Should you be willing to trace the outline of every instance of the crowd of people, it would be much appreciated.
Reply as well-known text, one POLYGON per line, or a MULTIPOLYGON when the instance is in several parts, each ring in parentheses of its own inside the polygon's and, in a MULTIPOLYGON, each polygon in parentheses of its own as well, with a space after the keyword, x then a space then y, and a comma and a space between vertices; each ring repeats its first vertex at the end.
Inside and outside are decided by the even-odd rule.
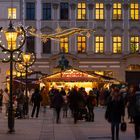
MULTIPOLYGON (((35 88, 32 92, 28 99, 29 103, 32 107, 31 118, 35 117, 39 117, 40 106, 43 106, 43 112, 45 113, 47 108, 45 107, 49 106, 50 108, 54 108, 54 109, 56 113, 56 123, 61 123, 61 119, 60 115, 61 109, 63 113, 63 117, 67 118, 69 110, 71 113, 71 117, 73 117, 73 122, 76 123, 80 120, 83 120, 93 122, 95 121, 95 117, 94 108, 100 106, 105 108, 105 119, 111 124, 111 128, 112 140, 119 140, 119 132, 120 124, 125 121, 126 116, 127 118, 131 121, 128 123, 134 123, 135 128, 134 130, 136 139, 140 139, 140 91, 133 86, 127 87, 128 86, 123 86, 120 88, 113 86, 108 89, 104 89, 102 88, 100 89, 94 88, 87 93, 84 87, 79 87, 75 86, 71 89, 67 90, 63 87, 60 89, 53 87, 49 90, 47 89, 49 88, 43 87, 40 91, 39 87, 35 88), (127 108, 127 112, 128 116, 127 116, 126 115, 125 111, 127 108)), ((13 104, 15 108, 15 116, 18 118, 25 118, 26 112, 26 100, 27 102, 24 91, 25 90, 17 89, 16 93, 13 96, 13 104)), ((7 116, 8 111, 9 95, 7 87, 4 91, 0 89, 0 108, 2 111, 2 105, 5 111, 5 116, 7 116)))

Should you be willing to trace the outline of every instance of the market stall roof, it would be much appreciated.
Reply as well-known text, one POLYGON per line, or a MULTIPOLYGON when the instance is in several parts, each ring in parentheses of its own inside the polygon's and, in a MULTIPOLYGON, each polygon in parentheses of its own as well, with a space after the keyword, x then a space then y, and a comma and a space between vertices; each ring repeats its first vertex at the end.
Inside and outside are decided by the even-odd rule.
POLYGON ((44 76, 41 78, 40 79, 43 83, 50 82, 98 82, 103 81, 103 80, 101 76, 92 74, 92 75, 80 70, 75 69, 71 68, 73 69, 67 69, 60 72, 58 72, 54 74, 46 76, 44 76))

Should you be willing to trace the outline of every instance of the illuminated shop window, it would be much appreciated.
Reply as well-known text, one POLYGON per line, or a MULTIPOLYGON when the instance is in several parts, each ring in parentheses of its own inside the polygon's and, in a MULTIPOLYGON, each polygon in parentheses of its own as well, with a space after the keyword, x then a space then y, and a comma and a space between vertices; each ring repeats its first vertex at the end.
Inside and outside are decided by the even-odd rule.
POLYGON ((95 53, 103 53, 104 51, 104 37, 102 36, 96 36, 95 39, 95 53))
POLYGON ((16 19, 17 18, 16 13, 16 8, 8 8, 8 19, 16 19))
POLYGON ((77 19, 84 20, 82 19, 86 19, 86 3, 80 2, 82 3, 78 3, 77 12, 77 19))
POLYGON ((120 3, 114 3, 113 6, 113 19, 122 19, 122 4, 120 3))
POLYGON ((104 18, 104 4, 102 3, 96 3, 95 8, 95 18, 99 20, 105 19, 104 18))
POLYGON ((122 51, 122 37, 118 36, 114 36, 113 39, 113 53, 121 53, 122 51))
POLYGON ((137 3, 131 3, 130 6, 130 18, 133 20, 138 20, 139 18, 139 4, 137 3))
POLYGON ((69 42, 68 37, 64 38, 61 38, 60 41, 60 51, 64 53, 68 53, 69 47, 69 42))
POLYGON ((132 64, 128 66, 127 69, 129 71, 140 71, 140 65, 138 64, 132 64))
POLYGON ((86 51, 86 37, 84 36, 78 36, 77 39, 78 53, 85 53, 86 51))
POLYGON ((139 50, 139 37, 137 36, 131 36, 130 41, 130 52, 133 53, 140 51, 139 50))

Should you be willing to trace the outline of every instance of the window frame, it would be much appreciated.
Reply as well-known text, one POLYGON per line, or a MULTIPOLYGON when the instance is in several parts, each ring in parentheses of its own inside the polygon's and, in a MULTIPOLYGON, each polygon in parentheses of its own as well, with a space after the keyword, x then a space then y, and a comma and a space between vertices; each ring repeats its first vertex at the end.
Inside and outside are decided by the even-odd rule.
POLYGON ((130 36, 130 46, 130 53, 134 53, 139 52, 139 43, 140 41, 139 36, 130 36), (132 47, 135 47, 135 44, 137 48, 134 49, 136 50, 132 51, 133 48, 131 48, 132 47), (134 38, 134 41, 132 43, 131 39, 134 38), (138 41, 135 40, 139 39, 138 40, 138 41), (133 44, 134 46, 132 46, 133 44))
POLYGON ((6 10, 8 10, 8 19, 17 19, 17 8, 15 7, 10 7, 6 10), (15 13, 14 11, 15 9, 15 13), (10 10, 10 11, 9 12, 9 10, 10 10))
POLYGON ((139 20, 139 10, 140 12, 139 7, 139 3, 131 3, 130 4, 130 20, 139 20), (138 13, 138 18, 136 18, 136 10, 138 13), (133 4, 134 4, 134 8, 131 7, 132 5, 133 4), (136 4, 138 5, 138 8, 136 8, 136 4), (133 10, 134 14, 132 16, 132 12, 133 10), (133 16, 134 16, 134 17, 133 18, 133 16))
POLYGON ((42 54, 51 54, 51 50, 52 44, 51 39, 48 39, 47 42, 42 42, 42 54), (43 49, 46 47, 48 49, 43 49))
POLYGON ((36 17, 35 12, 36 12, 35 9, 36 11, 35 6, 35 2, 26 2, 26 20, 35 20, 35 15, 36 17), (32 8, 32 6, 33 6, 33 7, 32 8))
POLYGON ((33 52, 34 54, 35 50, 35 39, 37 39, 33 36, 28 36, 26 39, 26 52, 32 53, 33 52))
POLYGON ((69 19, 69 3, 68 2, 60 2, 60 20, 68 20, 69 19), (67 13, 67 16, 65 16, 65 14, 62 13, 67 13), (63 8, 61 7, 63 5, 64 7, 63 8), (67 8, 65 6, 67 4, 67 8), (68 11, 66 12, 66 11, 68 11), (63 16, 64 15, 64 17, 63 16), (64 4, 64 5, 63 4, 64 4), (62 10, 62 11, 61 10, 62 10))
POLYGON ((104 52, 105 41, 105 37, 100 35, 99 36, 95 36, 95 42, 94 40, 95 43, 95 53, 100 53, 103 54, 104 52), (97 46, 96 45, 99 44, 99 49, 98 50, 100 51, 97 52, 97 46), (96 40, 97 37, 99 37, 99 41, 96 40), (103 40, 104 41, 101 41, 101 37, 103 40), (101 45, 102 43, 103 45, 104 46, 101 45), (102 50, 101 48, 102 46, 102 50))
POLYGON ((77 36, 77 51, 79 54, 86 53, 86 49, 87 49, 87 37, 83 35, 79 35, 79 36, 77 36), (84 44, 85 48, 83 49, 83 45, 82 44, 84 44), (80 42, 78 38, 82 38, 80 39, 80 42), (80 49, 79 49, 79 45, 80 45, 80 49), (81 50, 79 51, 79 50, 81 50), (84 38, 84 39, 83 39, 84 38), (84 50, 84 51, 83 51, 84 50))
POLYGON ((42 20, 51 20, 52 14, 51 15, 52 8, 52 4, 51 3, 43 2, 42 5, 42 20), (49 6, 50 6, 50 7, 49 8, 49 6))
POLYGON ((96 3, 95 6, 95 19, 98 20, 104 20, 105 18, 105 10, 104 3, 96 3), (97 9, 97 4, 99 4, 99 7, 97 9), (103 8, 101 8, 101 4, 103 4, 103 8), (97 19, 97 13, 99 12, 98 16, 99 16, 97 19), (102 16, 101 13, 101 12, 103 12, 102 16), (103 16, 102 18, 100 17, 103 16))
POLYGON ((60 52, 65 53, 69 53, 69 38, 67 37, 63 38, 61 38, 60 41, 59 45, 60 51, 60 52), (66 47, 67 47, 67 48, 66 49, 66 47))
POLYGON ((122 4, 123 3, 113 3, 113 8, 112 17, 113 20, 122 20, 122 4), (115 5, 114 4, 116 4, 116 8, 114 7, 115 5), (119 14, 119 10, 121 13, 121 14, 119 14), (121 7, 119 7, 119 4, 120 4, 121 7), (113 13, 116 11, 116 14, 113 13), (117 17, 114 17, 115 16, 117 17))
POLYGON ((77 20, 86 20, 87 16, 87 7, 86 2, 78 2, 77 5, 77 20), (79 4, 81 4, 81 7, 79 9, 79 4), (85 8, 84 9, 83 4, 85 4, 85 8), (84 13, 85 11, 85 15, 84 13), (80 16, 80 17, 79 18, 79 16, 80 16))
POLYGON ((114 36, 112 37, 112 46, 113 48, 112 49, 113 54, 119 54, 122 53, 122 40, 123 39, 122 36, 120 36, 118 35, 118 36, 114 36), (117 41, 114 42, 115 37, 117 41), (120 48, 119 48, 119 43, 121 45, 120 48), (115 48, 114 48, 116 46, 116 52, 115 52, 115 48), (120 38, 120 41, 119 41, 119 38, 120 38), (120 52, 119 49, 120 49, 120 52), (116 44, 116 45, 115 44, 116 44), (115 45, 115 46, 114 45, 115 45))

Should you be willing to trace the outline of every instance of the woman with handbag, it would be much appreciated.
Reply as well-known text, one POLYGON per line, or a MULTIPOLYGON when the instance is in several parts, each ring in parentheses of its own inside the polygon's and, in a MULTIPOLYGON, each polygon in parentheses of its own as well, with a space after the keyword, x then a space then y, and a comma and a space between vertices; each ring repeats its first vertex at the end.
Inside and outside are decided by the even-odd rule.
POLYGON ((119 140, 119 127, 122 119, 123 121, 124 119, 124 114, 125 116, 124 109, 125 111, 124 103, 122 99, 120 92, 119 94, 119 89, 117 88, 115 88, 111 94, 111 96, 107 104, 107 108, 106 110, 105 117, 108 121, 109 122, 111 123, 111 128, 112 140, 119 140))

